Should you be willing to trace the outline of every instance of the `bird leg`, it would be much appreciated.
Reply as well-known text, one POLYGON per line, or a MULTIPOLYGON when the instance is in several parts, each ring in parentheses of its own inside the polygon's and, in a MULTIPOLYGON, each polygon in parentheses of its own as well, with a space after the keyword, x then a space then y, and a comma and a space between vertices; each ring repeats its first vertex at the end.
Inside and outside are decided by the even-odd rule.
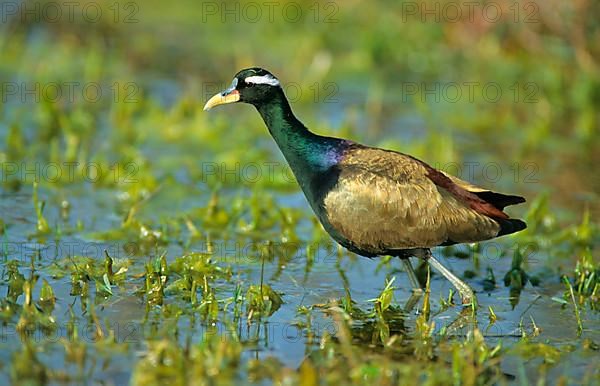
POLYGON ((456 276, 436 259, 432 255, 430 250, 426 250, 426 258, 430 265, 440 273, 448 280, 451 282, 461 295, 463 305, 464 304, 470 304, 475 300, 475 296, 473 291, 466 283, 461 280, 456 276))
POLYGON ((408 257, 402 257, 401 260, 410 282, 412 286, 412 294, 406 303, 404 309, 407 313, 412 311, 418 302, 423 293, 423 290, 421 286, 415 273, 411 263, 408 257))
POLYGON ((401 258, 401 260, 404 266, 405 271, 413 288, 413 292, 417 292, 422 293, 423 291, 410 261, 408 258, 401 258))

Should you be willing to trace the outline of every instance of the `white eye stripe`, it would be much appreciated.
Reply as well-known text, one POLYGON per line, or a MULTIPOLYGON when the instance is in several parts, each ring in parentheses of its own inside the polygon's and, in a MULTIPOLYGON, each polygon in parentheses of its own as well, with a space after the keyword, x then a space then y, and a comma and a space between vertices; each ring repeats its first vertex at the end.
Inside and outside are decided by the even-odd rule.
POLYGON ((273 86, 279 86, 280 82, 275 78, 270 75, 266 75, 262 76, 252 76, 248 77, 243 80, 247 83, 256 84, 267 84, 273 86))

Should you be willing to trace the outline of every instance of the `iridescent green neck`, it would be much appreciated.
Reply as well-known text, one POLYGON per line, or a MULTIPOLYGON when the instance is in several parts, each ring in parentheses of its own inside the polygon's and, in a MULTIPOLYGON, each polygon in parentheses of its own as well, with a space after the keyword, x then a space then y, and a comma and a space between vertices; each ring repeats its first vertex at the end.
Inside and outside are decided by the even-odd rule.
POLYGON ((294 115, 282 90, 273 96, 270 100, 256 107, 269 130, 294 172, 298 175, 299 169, 323 169, 329 167, 334 160, 330 153, 334 144, 337 139, 319 136, 308 130, 294 115))

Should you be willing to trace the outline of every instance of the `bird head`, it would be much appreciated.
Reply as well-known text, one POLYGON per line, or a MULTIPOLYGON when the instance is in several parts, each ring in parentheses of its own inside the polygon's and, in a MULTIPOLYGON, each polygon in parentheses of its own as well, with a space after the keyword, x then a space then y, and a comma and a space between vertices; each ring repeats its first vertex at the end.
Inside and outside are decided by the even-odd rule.
POLYGON ((208 110, 217 105, 239 102, 249 103, 255 105, 266 102, 276 94, 281 88, 279 80, 269 72, 261 68, 256 67, 242 70, 236 74, 229 88, 211 97, 204 106, 204 111, 208 110))

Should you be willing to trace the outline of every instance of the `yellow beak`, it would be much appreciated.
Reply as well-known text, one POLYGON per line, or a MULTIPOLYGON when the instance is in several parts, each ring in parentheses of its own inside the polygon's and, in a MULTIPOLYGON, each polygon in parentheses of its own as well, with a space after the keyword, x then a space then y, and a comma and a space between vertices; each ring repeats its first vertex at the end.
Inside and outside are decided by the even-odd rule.
POLYGON ((216 106, 224 104, 232 103, 236 102, 240 100, 240 95, 238 90, 233 90, 228 93, 218 93, 209 99, 206 103, 204 107, 204 111, 207 111, 216 106))

